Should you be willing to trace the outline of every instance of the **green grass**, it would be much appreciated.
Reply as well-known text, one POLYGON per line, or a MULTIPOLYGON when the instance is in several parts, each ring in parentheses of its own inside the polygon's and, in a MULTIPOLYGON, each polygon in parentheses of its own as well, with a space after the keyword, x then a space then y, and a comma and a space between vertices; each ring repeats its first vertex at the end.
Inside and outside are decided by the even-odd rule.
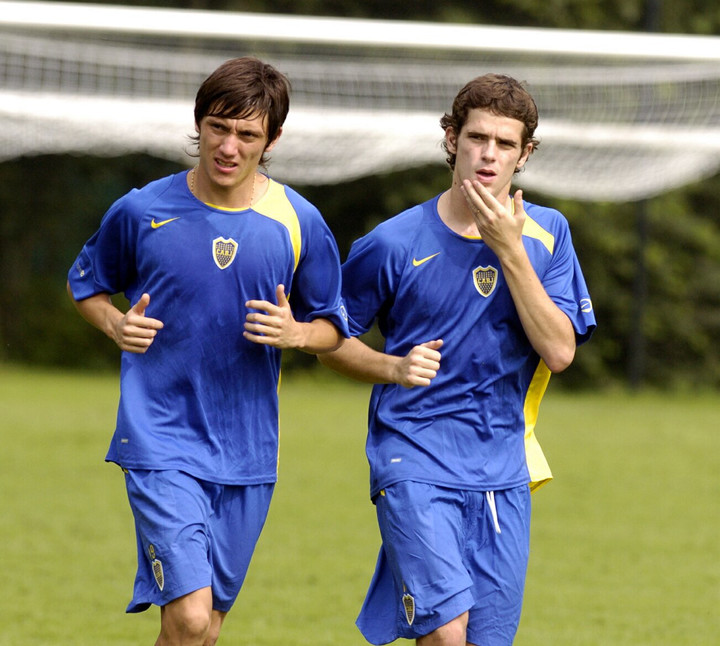
MULTIPOLYGON (((720 400, 712 394, 569 394, 550 390, 542 409, 537 431, 556 479, 534 495, 533 540, 524 611, 516 646, 701 646, 718 644, 720 624, 720 400)), ((134 536, 120 471, 103 460, 113 425, 117 393, 117 377, 31 370, 0 365, 0 562, 5 592, 0 608, 0 646, 134 646, 154 643, 159 622, 157 608, 139 615, 125 615, 135 568, 134 536)), ((288 377, 282 386, 280 479, 267 524, 239 599, 227 621, 219 644, 345 646, 365 644, 353 624, 373 568, 379 540, 372 507, 367 496, 367 468, 363 452, 368 388, 326 374, 288 377)))

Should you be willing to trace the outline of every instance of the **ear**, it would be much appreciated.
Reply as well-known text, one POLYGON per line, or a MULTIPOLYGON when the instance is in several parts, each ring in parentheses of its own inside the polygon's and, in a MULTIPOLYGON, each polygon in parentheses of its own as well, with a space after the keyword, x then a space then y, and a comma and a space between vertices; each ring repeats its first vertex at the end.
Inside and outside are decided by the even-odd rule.
POLYGON ((452 154, 457 154, 457 136, 452 125, 445 129, 445 139, 447 151, 452 154))
POLYGON ((516 172, 521 170, 524 166, 533 150, 533 143, 527 143, 516 165, 516 172))
POLYGON ((269 142, 265 148, 264 152, 268 152, 272 150, 277 143, 282 133, 282 127, 280 127, 275 138, 272 142, 269 142))

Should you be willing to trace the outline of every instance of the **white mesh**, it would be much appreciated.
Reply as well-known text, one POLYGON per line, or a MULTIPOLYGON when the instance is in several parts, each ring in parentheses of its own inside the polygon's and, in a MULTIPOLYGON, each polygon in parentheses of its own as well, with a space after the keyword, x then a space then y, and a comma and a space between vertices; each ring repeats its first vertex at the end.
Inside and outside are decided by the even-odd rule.
POLYGON ((187 135, 193 134, 193 97, 200 83, 222 60, 251 53, 271 62, 288 75, 293 85, 291 111, 280 142, 271 155, 271 174, 283 181, 301 184, 337 183, 366 175, 443 161, 439 120, 464 82, 488 71, 507 73, 527 83, 540 109, 540 147, 518 179, 520 185, 549 194, 585 200, 623 201, 649 197, 716 173, 720 167, 720 39, 499 28, 382 21, 356 21, 248 14, 135 9, 58 3, 0 2, 0 159, 49 153, 87 153, 107 156, 139 151, 191 165, 187 135))

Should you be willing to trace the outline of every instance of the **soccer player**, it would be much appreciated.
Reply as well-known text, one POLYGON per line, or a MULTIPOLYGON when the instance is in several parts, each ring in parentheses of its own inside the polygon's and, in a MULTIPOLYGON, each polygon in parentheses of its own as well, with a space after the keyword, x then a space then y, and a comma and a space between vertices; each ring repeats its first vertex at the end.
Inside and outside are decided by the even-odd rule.
POLYGON ((371 395, 367 447, 371 485, 382 541, 376 570, 357 623, 368 642, 381 645, 399 638, 416 639, 421 646, 504 646, 512 643, 519 622, 529 550, 530 491, 552 477, 534 434, 538 408, 552 372, 563 371, 573 360, 577 344, 587 340, 596 326, 591 303, 565 218, 557 211, 524 201, 521 190, 511 194, 511 182, 536 147, 537 109, 524 85, 507 76, 489 74, 470 81, 456 96, 451 111, 440 120, 452 181, 447 191, 384 222, 353 244, 343 268, 343 296, 348 310, 351 338, 319 360, 344 375, 375 384, 371 395), (375 351, 358 339, 377 320, 385 341, 384 352, 375 351))
POLYGON ((348 334, 341 294, 340 260, 334 238, 316 208, 290 188, 259 172, 280 137, 289 106, 289 82, 277 69, 249 56, 225 62, 204 81, 197 93, 194 109, 198 165, 128 193, 112 205, 68 272, 68 291, 81 315, 115 341, 122 352, 118 422, 106 459, 122 467, 137 532, 138 568, 129 612, 139 612, 154 604, 162 608, 158 646, 215 644, 223 621, 238 595, 266 516, 277 475, 278 447, 278 390, 282 348, 296 348, 312 354, 332 350, 348 334), (123 291, 132 306, 124 313, 114 306, 110 296, 123 291))

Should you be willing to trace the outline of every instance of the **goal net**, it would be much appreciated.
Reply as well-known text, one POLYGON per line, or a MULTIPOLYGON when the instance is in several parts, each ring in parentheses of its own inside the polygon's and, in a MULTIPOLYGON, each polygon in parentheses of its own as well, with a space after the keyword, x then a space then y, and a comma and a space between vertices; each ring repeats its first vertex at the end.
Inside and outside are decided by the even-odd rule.
POLYGON ((239 55, 257 55, 287 74, 293 86, 290 114, 280 143, 271 154, 270 173, 281 181, 300 184, 327 184, 428 164, 444 164, 439 120, 465 82, 485 72, 503 72, 526 82, 539 107, 541 145, 516 183, 543 193, 582 200, 625 201, 650 197, 718 173, 720 166, 720 38, 281 16, 277 15, 121 7, 84 4, 0 1, 0 160, 50 153, 74 153, 107 156, 139 151, 191 165, 189 135, 194 134, 193 101, 199 84, 220 62, 239 55))

